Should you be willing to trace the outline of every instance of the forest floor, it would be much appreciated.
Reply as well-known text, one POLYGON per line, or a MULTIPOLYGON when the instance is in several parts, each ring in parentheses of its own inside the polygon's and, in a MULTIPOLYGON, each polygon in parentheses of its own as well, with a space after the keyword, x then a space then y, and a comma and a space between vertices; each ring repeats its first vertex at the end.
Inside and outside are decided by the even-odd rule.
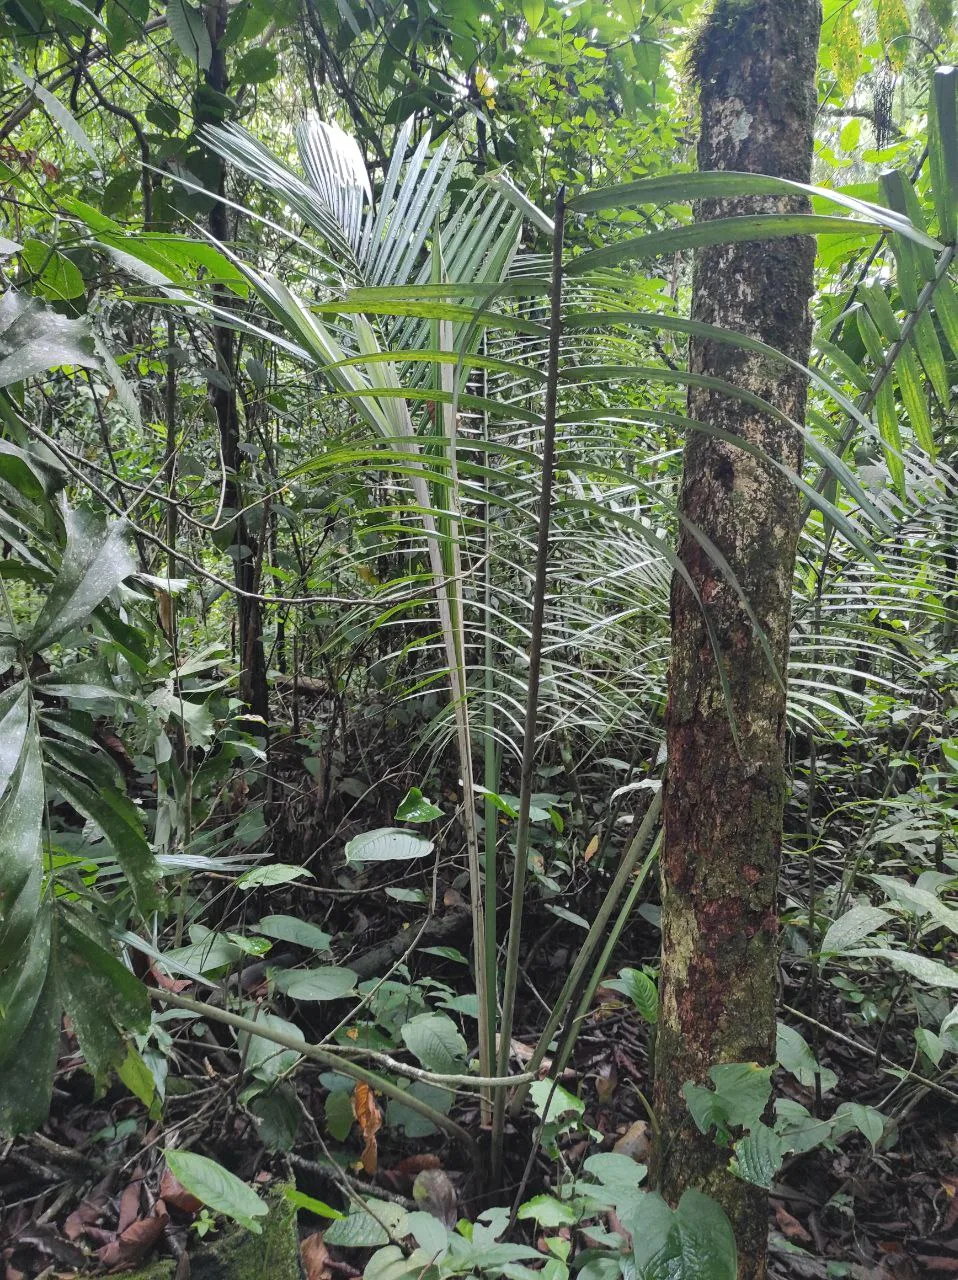
MULTIPOLYGON (((228 1029, 173 1016, 165 1025, 172 1038, 166 1101, 153 1115, 118 1080, 98 1098, 67 1023, 63 1029, 52 1111, 43 1131, 0 1146, 0 1261, 3 1280, 19 1280, 119 1273, 167 1259, 150 1280, 220 1280, 209 1252, 230 1228, 210 1218, 164 1167, 164 1147, 189 1147, 217 1160, 261 1190, 293 1182, 308 1195, 347 1209, 343 1182, 410 1206, 415 1174, 430 1167, 445 1174, 459 1218, 554 1187, 557 1165, 540 1151, 530 1161, 534 1123, 522 1121, 507 1142, 507 1185, 493 1200, 479 1198, 480 1188, 460 1155, 440 1134, 416 1139, 388 1126, 379 1133, 377 1165, 372 1177, 362 1170, 356 1132, 328 1151, 323 1116, 329 1081, 315 1063, 301 1062, 294 1079, 302 1120, 282 1150, 268 1150, 242 1099, 242 1065, 228 1029)), ((888 1062, 911 1066, 906 1034, 891 1027, 881 1047, 885 1063, 875 1066, 876 1033, 855 1025, 838 997, 821 1017, 843 1039, 824 1034, 817 1047, 820 1065, 838 1076, 824 1102, 791 1075, 776 1073, 776 1092, 824 1115, 846 1100, 877 1106, 896 1119, 874 1149, 859 1134, 787 1161, 770 1197, 770 1275, 776 1280, 910 1280, 958 1275, 958 1107, 946 1088, 936 1093, 910 1078, 896 1078, 888 1062)), ((620 996, 600 987, 562 1085, 587 1103, 582 1128, 562 1150, 562 1162, 573 1173, 595 1151, 615 1149, 642 1161, 649 1145, 643 1098, 650 1097, 649 1028, 620 996)), ((576 939, 576 927, 543 914, 529 934, 539 940, 523 972, 513 1046, 513 1070, 521 1070, 567 971, 576 939)), ((362 955, 380 958, 416 915, 368 891, 361 897, 335 897, 318 922, 333 934, 336 963, 362 965, 362 955)), ((368 1251, 323 1244, 324 1220, 302 1209, 290 1228, 302 1237, 301 1263, 306 1280, 360 1276, 368 1251)), ((456 890, 440 886, 436 936, 468 948, 468 915, 456 890)), ((611 969, 656 960, 655 916, 638 919, 611 969)), ((291 884, 255 905, 308 918, 316 915, 317 895, 291 884)), ((317 1040, 342 1016, 346 1002, 311 1005, 302 1029, 317 1040)), ((465 980, 462 965, 435 953, 409 962, 452 986, 465 980)), ((482 1142, 478 1105, 458 1100, 451 1114, 482 1142)), ((244 987, 248 1001, 266 998, 257 973, 244 987)), ((288 1280, 273 1263, 250 1272, 266 1280, 288 1280)), ((800 974, 792 983, 786 967, 784 991, 801 1002, 800 974)), ((531 1222, 518 1223, 528 1243, 538 1243, 531 1222)), ((187 995, 209 996, 184 982, 176 985, 187 995)))

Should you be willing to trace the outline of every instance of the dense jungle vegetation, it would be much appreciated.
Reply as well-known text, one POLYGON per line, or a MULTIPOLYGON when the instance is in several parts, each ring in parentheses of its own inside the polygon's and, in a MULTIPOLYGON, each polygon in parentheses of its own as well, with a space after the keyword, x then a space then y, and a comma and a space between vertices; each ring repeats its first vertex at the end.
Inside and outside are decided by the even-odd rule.
POLYGON ((958 1274, 958 434, 952 392, 958 380, 958 69, 950 0, 503 0, 3 0, 0 9, 0 1263, 7 1280, 126 1272, 147 1280, 439 1280, 459 1276, 553 1280, 909 1280, 958 1274))

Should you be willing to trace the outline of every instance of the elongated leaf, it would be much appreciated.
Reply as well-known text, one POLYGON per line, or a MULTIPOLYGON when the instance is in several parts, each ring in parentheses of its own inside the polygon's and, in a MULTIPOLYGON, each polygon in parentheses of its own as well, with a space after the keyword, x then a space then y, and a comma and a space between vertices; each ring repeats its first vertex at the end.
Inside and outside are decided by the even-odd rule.
POLYGON ((672 254, 683 250, 731 243, 757 241, 801 235, 838 234, 847 235, 870 232, 874 229, 871 223, 838 217, 812 214, 756 214, 705 220, 674 229, 622 240, 598 249, 585 252, 567 263, 566 273, 573 276, 630 261, 639 261, 664 254, 672 254))
POLYGON ((856 945, 865 937, 882 927, 891 917, 891 913, 883 909, 867 906, 856 906, 834 921, 829 927, 822 941, 821 950, 822 954, 839 954, 856 945))
POLYGON ((35 728, 31 726, 25 733, 25 738, 15 774, 0 809, 0 970, 11 961, 33 926, 40 903, 42 876, 42 829, 44 809, 44 790, 39 745, 35 728))
POLYGON ((254 1234, 261 1234, 262 1226, 258 1220, 268 1214, 268 1206, 251 1188, 215 1161, 193 1152, 166 1149, 164 1154, 169 1169, 182 1185, 208 1207, 231 1218, 254 1234))
POLYGON ((930 986, 947 989, 958 989, 958 968, 946 965, 919 954, 887 948, 861 948, 847 950, 845 954, 871 959, 883 959, 899 970, 930 986))
POLYGON ((167 11, 167 20, 170 31, 178 47, 185 57, 204 70, 208 70, 212 57, 212 46, 202 10, 192 5, 186 0, 168 0, 167 11))
POLYGON ((416 833, 396 828, 381 828, 355 837, 346 844, 345 851, 347 862, 358 863, 416 859, 428 856, 435 846, 432 841, 416 833))
POLYGON ((255 931, 268 937, 285 941, 317 951, 325 952, 330 950, 331 936, 314 924, 296 917, 281 915, 271 915, 263 918, 255 927, 255 931))
POLYGON ((333 965, 329 965, 305 970, 294 970, 275 972, 273 976, 277 989, 292 999, 303 1002, 322 1002, 341 999, 353 993, 356 985, 356 974, 350 969, 333 965))
POLYGON ((80 814, 97 824, 112 848, 129 882, 136 905, 141 912, 146 913, 158 906, 157 885, 159 870, 152 851, 145 837, 137 809, 122 792, 112 787, 102 787, 95 790, 62 769, 52 771, 56 786, 80 814))
POLYGON ((96 150, 85 132, 73 115, 57 98, 38 81, 26 73, 15 63, 8 63, 9 69, 34 95, 57 124, 94 162, 98 166, 99 162, 96 150))
POLYGON ((938 218, 941 238, 948 243, 955 243, 958 212, 958 69, 951 67, 940 67, 933 73, 929 106, 929 151, 933 198, 938 218))
POLYGON ((8 1063, 12 1064, 22 1047, 23 1039, 46 981, 51 955, 51 912, 49 904, 43 904, 36 915, 30 935, 13 963, 4 968, 0 967, 0 1080, 8 1063))
POLYGON ((28 1053, 19 1055, 0 1070, 0 1133, 10 1136, 32 1132, 39 1129, 46 1121, 49 1111, 60 1038, 61 1006, 54 974, 50 968, 34 1002, 19 1042, 19 1047, 29 1046, 28 1053))
POLYGON ((126 1055, 125 1035, 130 1032, 147 1030, 150 1022, 150 1003, 146 990, 136 977, 112 955, 69 922, 63 922, 59 927, 56 957, 56 977, 63 1006, 69 1015, 86 1061, 99 1085, 105 1084, 111 1070, 123 1062, 126 1055))
POLYGON ((676 203, 754 195, 792 195, 823 200, 836 204, 880 226, 887 226, 934 250, 942 248, 937 241, 918 230, 894 211, 842 192, 772 176, 745 172, 725 171, 704 171, 696 173, 670 174, 612 186, 574 198, 567 206, 570 212, 593 212, 601 209, 633 207, 648 204, 676 203))
POLYGON ((34 648, 44 647, 86 618, 124 579, 136 572, 136 564, 129 547, 127 526, 122 522, 115 521, 104 526, 87 511, 67 511, 64 516, 67 533, 67 543, 59 573, 33 626, 28 643, 34 648))

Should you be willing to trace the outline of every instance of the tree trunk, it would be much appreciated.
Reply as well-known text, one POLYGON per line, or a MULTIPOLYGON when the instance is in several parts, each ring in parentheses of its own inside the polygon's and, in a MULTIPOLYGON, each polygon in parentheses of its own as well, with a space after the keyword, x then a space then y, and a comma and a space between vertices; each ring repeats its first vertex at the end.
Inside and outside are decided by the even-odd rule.
MULTIPOLYGON (((244 502, 241 482, 240 423, 235 383, 236 371, 234 331, 225 325, 214 325, 213 331, 218 370, 223 380, 210 383, 210 396, 217 416, 222 462, 225 471, 224 508, 234 512, 234 581, 241 594, 236 594, 240 696, 254 714, 263 719, 262 733, 269 732, 268 682, 262 631, 262 607, 260 601, 249 596, 260 588, 257 570, 259 547, 242 512, 244 502)), ((226 96, 229 85, 224 38, 229 9, 226 0, 213 0, 206 10, 206 20, 211 40, 212 55, 205 82, 218 94, 226 96)), ((217 199, 209 214, 210 233, 223 244, 230 240, 228 205, 217 199)), ((196 105, 196 126, 217 121, 219 105, 210 111, 202 98, 196 105)), ((226 163, 217 157, 217 195, 225 195, 226 163)), ((228 291, 216 285, 213 291, 219 306, 230 307, 228 291)))
MULTIPOLYGON (((784 793, 784 692, 733 586, 685 522, 689 522, 721 551, 764 633, 784 681, 789 635, 791 585, 799 526, 799 493, 769 462, 690 429, 685 451, 679 554, 700 596, 698 601, 677 575, 672 586, 672 650, 667 717, 668 757, 664 811, 661 1012, 656 1059, 655 1102, 661 1129, 652 1171, 665 1198, 674 1204, 688 1186, 716 1197, 730 1218, 738 1245, 740 1278, 765 1276, 767 1197, 727 1172, 728 1155, 694 1127, 681 1090, 686 1080, 707 1085, 710 1066, 723 1062, 774 1060, 777 957, 777 895, 784 793)), ((693 60, 701 101, 700 169, 752 171, 808 181, 812 154, 820 0, 719 0, 695 46, 693 60)), ((695 256, 692 313, 695 319, 750 334, 807 364, 815 243, 805 237, 704 249, 695 256)), ((780 365, 721 344, 695 339, 690 348, 690 368, 758 394, 799 423, 804 419, 805 379, 780 365)), ((743 438, 797 472, 802 468, 802 439, 793 428, 730 397, 694 387, 688 397, 689 417, 743 438)), ((757 211, 803 211, 805 201, 789 198, 704 201, 695 212, 699 220, 757 211)))

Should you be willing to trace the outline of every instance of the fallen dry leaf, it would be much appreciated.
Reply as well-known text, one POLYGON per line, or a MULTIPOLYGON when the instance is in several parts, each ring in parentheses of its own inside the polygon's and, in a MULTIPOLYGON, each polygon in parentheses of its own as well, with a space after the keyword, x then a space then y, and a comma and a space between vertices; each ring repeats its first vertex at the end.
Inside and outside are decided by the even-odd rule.
POLYGON ((361 1131, 365 1143, 362 1155, 362 1165, 365 1172, 370 1176, 376 1172, 378 1161, 378 1152, 376 1134, 382 1125, 382 1116, 370 1087, 362 1082, 358 1082, 355 1087, 353 1095, 353 1112, 361 1131))
POLYGON ((775 1210, 776 1223, 785 1238, 795 1243, 813 1243, 813 1238, 803 1225, 782 1206, 777 1206, 775 1210))
POLYGON ((587 863, 594 857, 598 850, 599 846, 599 835, 594 835, 590 840, 583 854, 583 861, 587 863))
POLYGON ((647 1160, 650 1150, 649 1124, 643 1120, 638 1120, 632 1123, 624 1134, 615 1143, 612 1150, 616 1153, 626 1155, 638 1162, 643 1162, 647 1160))
POLYGON ((302 1240, 300 1247, 301 1260, 306 1280, 332 1280, 332 1272, 329 1265, 330 1257, 323 1240, 323 1232, 316 1232, 302 1240))
POLYGON ((103 1266, 108 1269, 133 1266, 143 1260, 159 1241, 168 1222, 169 1218, 162 1201, 157 1201, 152 1216, 138 1220, 132 1224, 116 1239, 97 1251, 97 1257, 103 1266))
POLYGON ((191 1193, 186 1190, 168 1168, 163 1173, 160 1184, 160 1195, 166 1204, 186 1214, 196 1214, 202 1206, 202 1202, 191 1193))
POLYGON ((142 1184, 142 1170, 136 1170, 131 1181, 124 1189, 120 1198, 116 1231, 117 1236, 121 1236, 126 1229, 136 1222, 140 1215, 140 1203, 142 1184))
POLYGON ((395 1166, 394 1173, 402 1177, 412 1180, 419 1173, 426 1169, 437 1169, 441 1167, 440 1158, 433 1154, 425 1153, 406 1157, 395 1166))

